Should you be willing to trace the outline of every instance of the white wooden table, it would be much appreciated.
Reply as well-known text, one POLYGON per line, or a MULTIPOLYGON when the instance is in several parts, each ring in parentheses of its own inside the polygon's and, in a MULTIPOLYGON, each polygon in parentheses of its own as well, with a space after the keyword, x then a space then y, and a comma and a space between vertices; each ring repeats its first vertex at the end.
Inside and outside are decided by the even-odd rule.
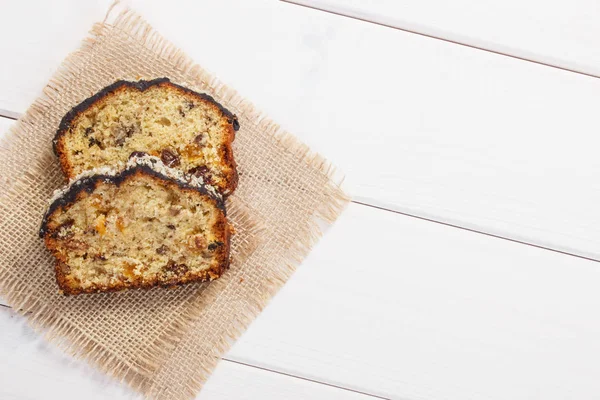
MULTIPOLYGON (((139 1, 130 3, 165 36, 346 172, 345 187, 355 201, 323 238, 300 269, 228 354, 198 398, 203 399, 450 399, 600 399, 600 139, 600 38, 600 7, 598 1, 486 0, 301 0, 306 7, 274 0, 174 1, 139 1)), ((78 45, 93 22, 101 20, 110 2, 65 0, 31 2, 4 0, 0 10, 0 135, 39 93, 62 59, 78 45)), ((124 399, 135 398, 132 392, 41 341, 8 306, 0 307, 0 400, 56 399, 124 399)))

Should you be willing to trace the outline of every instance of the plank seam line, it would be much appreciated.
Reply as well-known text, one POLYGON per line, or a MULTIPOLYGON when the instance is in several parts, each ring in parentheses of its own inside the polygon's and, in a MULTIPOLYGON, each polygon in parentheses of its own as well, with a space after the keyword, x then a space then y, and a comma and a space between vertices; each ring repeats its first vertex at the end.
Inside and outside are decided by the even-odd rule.
POLYGON ((341 386, 304 377, 268 368, 250 364, 243 362, 237 361, 227 358, 222 358, 222 360, 244 366, 257 369, 264 371, 297 379, 321 385, 327 386, 338 389, 350 392, 357 394, 368 396, 373 398, 385 400, 393 400, 390 398, 381 396, 353 389, 348 388, 341 386))
POLYGON ((15 120, 15 121, 22 116, 18 113, 17 113, 2 109, 0 109, 0 117, 2 117, 8 119, 15 120))
POLYGON ((461 46, 494 54, 519 60, 568 72, 590 77, 599 79, 600 75, 595 75, 595 74, 559 66, 552 64, 499 51, 462 42, 457 41, 439 36, 405 28, 403 28, 388 24, 371 20, 364 18, 314 6, 298 3, 293 0, 279 0, 279 1, 297 6, 303 7, 317 11, 328 13, 334 15, 381 26, 421 36, 454 44, 461 46))
POLYGON ((462 226, 425 217, 391 209, 355 200, 351 200, 352 203, 394 213, 413 218, 446 226, 495 238, 532 247, 557 253, 564 255, 578 258, 598 263, 600 263, 600 260, 568 252, 523 241, 499 235, 462 226))

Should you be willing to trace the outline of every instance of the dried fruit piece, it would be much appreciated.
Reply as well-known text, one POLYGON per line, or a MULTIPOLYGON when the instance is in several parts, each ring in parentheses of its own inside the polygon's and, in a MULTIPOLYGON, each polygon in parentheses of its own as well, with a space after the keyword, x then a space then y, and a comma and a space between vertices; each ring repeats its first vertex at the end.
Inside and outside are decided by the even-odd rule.
POLYGON ((171 167, 175 167, 180 165, 180 161, 179 157, 175 151, 170 149, 163 149, 160 156, 161 160, 166 166, 171 167))
POLYGON ((197 235, 190 236, 188 239, 188 247, 193 251, 199 252, 207 248, 207 241, 204 236, 200 234, 195 234, 197 235))
POLYGON ((90 138, 88 142, 88 147, 90 147, 90 148, 95 145, 97 145, 100 149, 104 150, 105 148, 105 147, 101 142, 94 138, 90 138))
POLYGON ((204 183, 208 184, 212 184, 214 183, 212 177, 212 175, 209 170, 208 167, 204 166, 199 166, 188 170, 188 173, 195 176, 203 179, 204 183))
POLYGON ((224 243, 223 242, 215 241, 217 242, 213 242, 208 245, 208 250, 213 251, 220 246, 224 245, 224 243))
POLYGON ((123 275, 127 278, 131 280, 135 280, 136 278, 135 270, 138 265, 139 264, 129 262, 125 262, 122 267, 123 275))
POLYGON ((205 134, 199 133, 194 139, 194 143, 199 146, 204 146, 208 143, 207 138, 205 134))
POLYGON ((106 215, 104 214, 100 214, 96 219, 95 224, 95 228, 97 232, 101 235, 104 235, 106 232, 106 215))
POLYGON ((134 151, 129 155, 129 159, 135 158, 138 157, 143 157, 147 155, 147 153, 146 152, 138 151, 134 151))
POLYGON ((169 249, 168 248, 166 245, 161 245, 160 247, 156 249, 156 253, 162 255, 166 254, 169 249))

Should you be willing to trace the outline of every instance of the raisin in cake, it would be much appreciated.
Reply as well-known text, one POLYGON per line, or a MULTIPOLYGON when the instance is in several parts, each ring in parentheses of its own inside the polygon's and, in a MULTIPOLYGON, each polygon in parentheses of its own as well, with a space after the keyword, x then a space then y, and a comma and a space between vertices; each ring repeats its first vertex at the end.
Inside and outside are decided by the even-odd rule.
POLYGON ((149 81, 142 80, 137 82, 119 81, 105 88, 75 107, 64 116, 54 139, 54 150, 59 159, 64 174, 71 179, 85 171, 104 166, 117 167, 126 163, 131 152, 140 151, 157 156, 167 165, 201 177, 224 195, 229 195, 235 190, 237 183, 237 173, 231 145, 239 125, 236 117, 209 96, 172 83, 166 77, 149 81))
POLYGON ((165 166, 159 158, 135 153, 121 172, 106 167, 84 173, 63 190, 57 191, 43 220, 40 235, 56 259, 56 277, 63 294, 90 293, 160 285, 167 286, 194 281, 216 280, 228 267, 231 229, 226 219, 223 198, 213 187, 202 184, 199 178, 165 166))

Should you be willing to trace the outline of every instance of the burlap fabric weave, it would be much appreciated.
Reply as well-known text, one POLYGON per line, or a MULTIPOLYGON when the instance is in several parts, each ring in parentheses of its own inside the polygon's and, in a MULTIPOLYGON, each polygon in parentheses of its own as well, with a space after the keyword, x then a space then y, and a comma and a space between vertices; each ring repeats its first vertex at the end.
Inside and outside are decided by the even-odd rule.
POLYGON ((104 23, 96 25, 80 49, 67 59, 36 101, 0 144, 0 213, 0 294, 51 340, 75 356, 85 359, 104 371, 126 382, 149 398, 188 399, 195 397, 221 357, 283 284, 319 238, 319 221, 333 222, 347 203, 347 198, 333 180, 329 164, 256 110, 250 103, 222 84, 161 37, 133 12, 112 10, 104 23), (229 215, 237 230, 233 244, 234 261, 231 270, 218 280, 208 284, 188 286, 171 290, 162 289, 73 297, 59 296, 53 275, 53 261, 36 235, 40 220, 52 191, 65 183, 51 149, 51 140, 62 117, 69 109, 105 86, 119 79, 137 80, 168 76, 172 81, 209 94, 238 116, 241 127, 233 146, 240 173, 239 187, 228 203, 229 215))

